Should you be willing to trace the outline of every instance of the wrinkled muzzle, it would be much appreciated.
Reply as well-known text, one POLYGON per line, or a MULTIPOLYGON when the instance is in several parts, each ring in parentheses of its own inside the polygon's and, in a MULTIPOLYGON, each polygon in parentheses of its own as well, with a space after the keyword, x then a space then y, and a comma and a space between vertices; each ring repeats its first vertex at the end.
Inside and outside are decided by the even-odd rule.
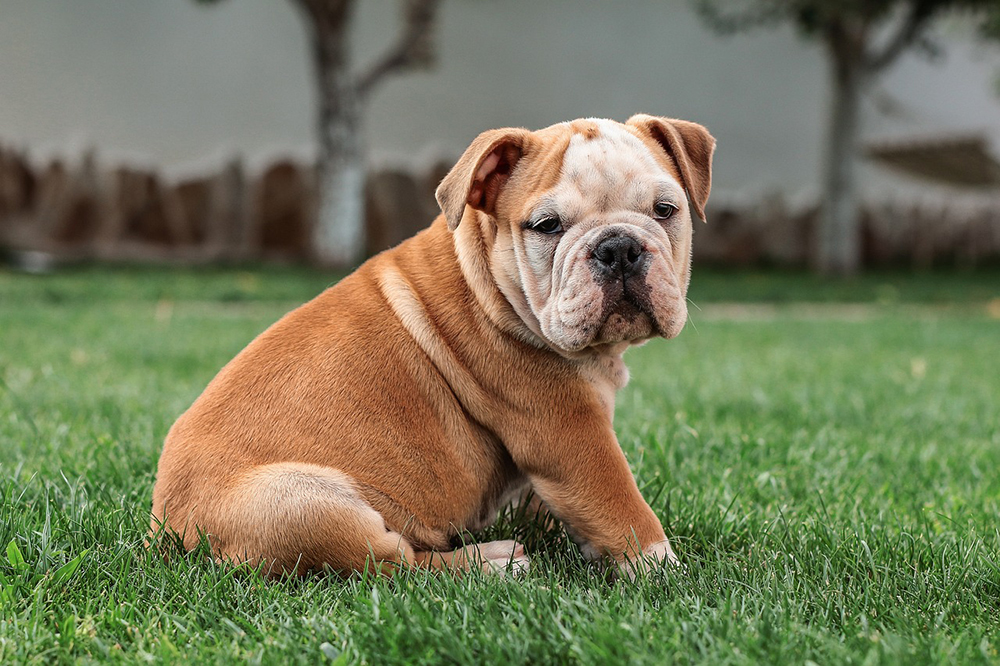
POLYGON ((551 296, 539 316, 542 333, 554 344, 567 351, 578 351, 591 345, 620 342, 637 342, 656 336, 675 337, 683 327, 687 314, 685 298, 674 266, 669 241, 664 234, 637 224, 597 225, 573 240, 566 238, 555 255, 551 296))

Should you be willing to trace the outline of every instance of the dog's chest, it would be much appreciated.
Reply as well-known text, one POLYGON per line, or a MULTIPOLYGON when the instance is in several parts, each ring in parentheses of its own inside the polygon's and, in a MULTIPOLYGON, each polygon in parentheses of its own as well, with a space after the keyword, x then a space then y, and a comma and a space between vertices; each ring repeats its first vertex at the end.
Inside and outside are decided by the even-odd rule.
POLYGON ((583 379, 588 383, 602 408, 608 416, 609 420, 613 422, 616 392, 627 384, 629 380, 629 370, 620 356, 601 356, 581 363, 580 372, 583 379))

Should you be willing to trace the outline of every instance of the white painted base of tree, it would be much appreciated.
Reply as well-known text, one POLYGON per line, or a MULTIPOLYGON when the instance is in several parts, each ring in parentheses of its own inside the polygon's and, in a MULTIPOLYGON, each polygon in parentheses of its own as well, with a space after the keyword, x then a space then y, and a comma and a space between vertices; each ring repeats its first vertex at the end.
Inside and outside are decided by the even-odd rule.
POLYGON ((313 251, 316 261, 322 265, 337 268, 351 268, 363 259, 365 239, 364 228, 364 200, 365 168, 362 159, 330 163, 320 178, 321 201, 313 234, 313 251))

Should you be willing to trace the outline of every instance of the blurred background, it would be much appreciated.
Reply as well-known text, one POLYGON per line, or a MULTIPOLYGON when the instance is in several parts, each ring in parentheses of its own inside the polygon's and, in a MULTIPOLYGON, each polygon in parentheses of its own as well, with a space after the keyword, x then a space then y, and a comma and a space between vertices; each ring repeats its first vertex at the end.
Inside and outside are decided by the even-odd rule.
POLYGON ((600 116, 623 121, 638 111, 705 123, 718 140, 707 226, 696 228, 695 259, 703 265, 809 267, 831 275, 878 267, 975 267, 1000 262, 1000 42, 989 37, 1000 21, 996 2, 828 2, 641 0, 625 3, 559 0, 364 0, 254 0, 123 2, 112 0, 4 0, 0 22, 0 249, 28 270, 84 260, 191 264, 272 261, 309 263, 344 268, 415 233, 438 214, 432 190, 466 145, 482 130, 503 126, 538 128, 577 117, 600 116), (855 58, 857 76, 841 70, 855 58))
MULTIPOLYGON (((1000 509, 1000 0, 0 0, 0 663, 213 662, 292 663, 329 658, 337 663, 431 661, 593 663, 999 663, 1000 509), (518 538, 531 552, 533 572, 515 586, 469 577, 305 577, 272 585, 243 568, 222 567, 202 549, 166 558, 146 544, 151 490, 167 430, 228 361, 273 322, 328 287, 361 260, 425 228, 438 214, 433 189, 478 133, 504 125, 537 128, 588 115, 624 120, 640 112, 703 122, 718 139, 706 224, 695 223, 689 317, 683 335, 628 351, 632 383, 615 397, 615 432, 640 488, 684 561, 684 576, 655 572, 618 583, 585 561, 560 530, 540 531, 529 515, 505 516, 482 540, 518 538)), ((408 447, 403 429, 387 427, 383 447, 408 447)), ((301 382, 289 362, 287 401, 301 382)), ((405 376, 412 364, 400 364, 378 382, 405 376)))

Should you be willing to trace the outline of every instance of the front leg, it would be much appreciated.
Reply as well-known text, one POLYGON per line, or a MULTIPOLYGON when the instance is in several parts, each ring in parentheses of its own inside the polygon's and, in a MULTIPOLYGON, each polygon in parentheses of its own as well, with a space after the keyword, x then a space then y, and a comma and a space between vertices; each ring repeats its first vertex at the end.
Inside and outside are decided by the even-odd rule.
POLYGON ((598 410, 591 410, 586 415, 576 414, 570 421, 547 423, 544 431, 532 433, 535 438, 514 442, 508 445, 516 463, 528 476, 535 492, 555 516, 564 521, 568 530, 580 544, 585 555, 593 558, 608 557, 614 559, 625 573, 631 577, 637 568, 646 568, 654 561, 676 564, 676 559, 659 520, 641 495, 609 422, 598 410))
POLYGON ((539 526, 546 532, 560 528, 561 524, 549 509, 538 493, 529 483, 525 487, 511 503, 510 507, 519 515, 523 515, 539 526))

